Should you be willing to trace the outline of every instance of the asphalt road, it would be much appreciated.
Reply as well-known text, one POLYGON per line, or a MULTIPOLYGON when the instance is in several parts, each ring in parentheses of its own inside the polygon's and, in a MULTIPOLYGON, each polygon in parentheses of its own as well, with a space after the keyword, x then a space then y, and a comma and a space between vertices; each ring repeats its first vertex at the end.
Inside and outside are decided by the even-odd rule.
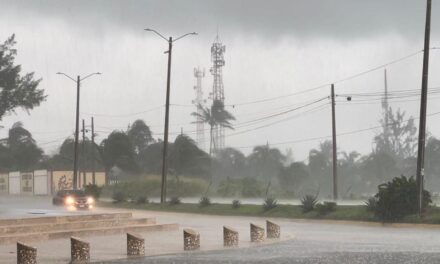
POLYGON ((282 264, 286 263, 299 264, 314 264, 318 263, 327 264, 392 264, 396 263, 403 264, 419 264, 440 263, 440 253, 436 252, 408 251, 395 249, 389 250, 380 245, 362 244, 354 245, 351 243, 329 243, 324 244, 319 241, 301 241, 293 240, 275 244, 242 249, 224 250, 205 252, 200 252, 163 256, 126 260, 128 261, 102 262, 103 263, 128 263, 132 264, 136 263, 155 264, 203 264, 207 263, 214 264, 249 264, 259 263, 282 264))

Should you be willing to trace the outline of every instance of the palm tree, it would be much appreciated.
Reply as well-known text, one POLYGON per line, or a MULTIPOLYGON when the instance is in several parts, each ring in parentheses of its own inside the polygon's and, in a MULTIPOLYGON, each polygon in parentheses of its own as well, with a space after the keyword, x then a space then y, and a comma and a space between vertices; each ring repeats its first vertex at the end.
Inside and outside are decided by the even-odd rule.
POLYGON ((195 116, 199 120, 194 123, 200 122, 209 124, 210 128, 210 147, 209 154, 212 155, 212 150, 213 146, 216 147, 216 143, 213 137, 214 128, 218 126, 223 127, 230 129, 234 129, 230 121, 236 119, 233 115, 224 108, 224 104, 219 100, 214 100, 211 108, 202 106, 200 103, 197 107, 202 111, 198 112, 193 112, 191 115, 195 116))

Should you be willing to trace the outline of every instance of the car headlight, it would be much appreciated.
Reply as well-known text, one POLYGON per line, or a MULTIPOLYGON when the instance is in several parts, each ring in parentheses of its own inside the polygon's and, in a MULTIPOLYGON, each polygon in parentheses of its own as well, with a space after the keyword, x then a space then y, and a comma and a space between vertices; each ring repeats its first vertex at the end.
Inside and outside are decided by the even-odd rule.
POLYGON ((95 202, 93 198, 92 197, 88 197, 90 198, 87 198, 87 203, 89 204, 93 204, 95 202))
POLYGON ((75 199, 73 197, 69 196, 65 198, 65 204, 70 205, 74 204, 75 203, 75 199))

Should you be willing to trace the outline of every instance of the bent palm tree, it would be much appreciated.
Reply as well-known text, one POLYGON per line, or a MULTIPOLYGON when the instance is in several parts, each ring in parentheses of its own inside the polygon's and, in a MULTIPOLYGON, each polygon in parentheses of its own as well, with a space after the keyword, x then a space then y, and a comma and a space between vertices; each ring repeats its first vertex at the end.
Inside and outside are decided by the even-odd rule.
POLYGON ((197 106, 201 109, 200 113, 198 112, 194 112, 190 114, 198 118, 198 121, 194 122, 196 123, 200 122, 209 124, 210 128, 210 147, 209 154, 212 155, 212 150, 213 146, 216 147, 216 143, 213 137, 214 128, 218 126, 227 128, 234 129, 230 121, 236 119, 231 113, 224 109, 224 103, 218 100, 214 100, 214 101, 211 107, 205 107, 200 104, 197 106))

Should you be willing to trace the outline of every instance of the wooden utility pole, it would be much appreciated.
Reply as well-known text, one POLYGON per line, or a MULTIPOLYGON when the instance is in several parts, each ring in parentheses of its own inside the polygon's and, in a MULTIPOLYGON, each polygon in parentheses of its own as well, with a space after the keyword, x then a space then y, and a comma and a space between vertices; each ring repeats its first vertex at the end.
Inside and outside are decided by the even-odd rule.
POLYGON ((428 79, 429 58, 430 44, 430 35, 431 13, 431 8, 432 0, 427 0, 426 20, 425 29, 424 51, 423 64, 422 82, 421 97, 420 112, 419 131, 418 144, 417 167, 417 171, 416 176, 418 195, 417 204, 418 202, 419 215, 422 216, 423 202, 424 180, 424 158, 425 150, 426 128, 426 117, 427 101, 428 79))
POLYGON ((95 166, 95 149, 96 151, 95 144, 95 140, 94 123, 94 117, 91 117, 91 140, 92 146, 91 146, 92 164, 92 184, 94 185, 96 184, 95 171, 96 171, 95 166))
POLYGON ((79 117, 80 97, 80 85, 81 79, 79 75, 77 77, 77 90, 76 111, 75 132, 74 153, 74 166, 73 171, 74 169, 73 182, 73 189, 77 189, 78 187, 78 148, 79 128, 79 117))
POLYGON ((83 181, 82 185, 85 186, 86 184, 86 164, 85 147, 86 147, 85 134, 86 130, 85 129, 85 121, 86 120, 82 119, 82 163, 83 177, 83 181))
POLYGON ((334 84, 332 84, 331 87, 331 94, 332 114, 332 138, 333 158, 333 199, 336 201, 338 198, 338 186, 337 167, 337 150, 336 131, 336 127, 335 106, 335 99, 334 88, 334 84))
POLYGON ((161 187, 161 204, 166 203, 167 176, 168 166, 168 139, 169 121, 169 117, 170 95, 170 82, 171 68, 172 46, 173 40, 171 36, 168 41, 169 47, 168 52, 168 59, 167 80, 166 103, 164 135, 163 156, 162 172, 161 187))

